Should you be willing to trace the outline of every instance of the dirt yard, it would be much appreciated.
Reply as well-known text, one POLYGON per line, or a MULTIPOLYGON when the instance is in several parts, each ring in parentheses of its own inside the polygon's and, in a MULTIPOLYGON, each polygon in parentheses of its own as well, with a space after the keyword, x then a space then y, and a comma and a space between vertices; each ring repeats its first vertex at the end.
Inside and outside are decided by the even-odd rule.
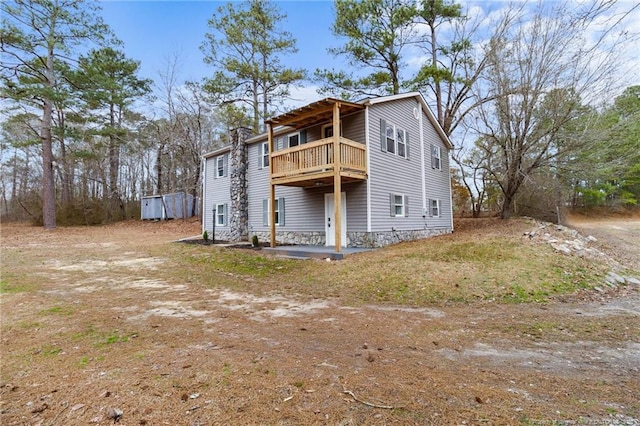
MULTIPOLYGON (((259 291, 260 279, 233 275, 222 269, 212 275, 222 283, 244 280, 257 291, 242 291, 231 285, 209 286, 178 260, 175 239, 201 233, 198 223, 132 223, 92 228, 66 228, 48 232, 22 225, 2 225, 2 255, 0 424, 5 425, 218 425, 234 424, 299 425, 358 425, 541 424, 640 425, 640 286, 627 285, 559 297, 548 303, 446 302, 425 306, 354 303, 335 297, 316 298, 287 291, 288 282, 281 283, 281 291, 259 291)), ((579 228, 596 236, 603 248, 630 268, 640 269, 639 222, 592 224, 582 221, 579 228)), ((463 228, 451 237, 464 241, 468 237, 463 228)), ((210 247, 189 247, 194 256, 210 247)), ((438 244, 436 238, 423 244, 438 244)))

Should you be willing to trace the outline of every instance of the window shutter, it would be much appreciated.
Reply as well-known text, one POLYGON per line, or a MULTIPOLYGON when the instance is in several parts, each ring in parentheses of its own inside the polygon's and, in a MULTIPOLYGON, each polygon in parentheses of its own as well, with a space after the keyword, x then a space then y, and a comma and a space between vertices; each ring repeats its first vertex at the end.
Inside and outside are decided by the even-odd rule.
POLYGON ((223 158, 223 176, 226 177, 228 176, 228 163, 229 155, 227 154, 225 154, 223 158))
POLYGON ((307 141, 307 133, 306 129, 300 131, 300 136, 299 144, 305 144, 307 141))
POLYGON ((409 199, 408 195, 405 195, 404 198, 404 215, 405 217, 409 217, 409 199))
POLYGON ((263 167, 263 162, 264 144, 262 143, 259 144, 258 153, 258 165, 259 169, 262 169, 263 167))
POLYGON ((405 153, 406 159, 409 159, 409 134, 406 130, 405 132, 405 153))
POLYGON ((286 198, 282 197, 278 199, 279 207, 279 225, 284 227, 285 223, 285 199, 286 198))
POLYGON ((391 217, 395 217, 395 198, 394 194, 389 193, 390 211, 390 215, 391 217))
POLYGON ((228 204, 225 203, 224 205, 223 216, 223 226, 227 226, 228 224, 228 204))
POLYGON ((428 212, 428 216, 431 217, 432 217, 432 199, 429 198, 428 201, 427 208, 428 212))
POLYGON ((435 155, 435 147, 432 143, 431 146, 431 167, 434 168, 435 168, 435 164, 436 160, 435 155))
POLYGON ((269 205, 268 199, 263 199, 263 226, 269 226, 269 214, 268 203, 269 205))
POLYGON ((382 152, 386 152, 386 121, 383 119, 381 119, 381 127, 380 131, 381 143, 381 148, 382 152))

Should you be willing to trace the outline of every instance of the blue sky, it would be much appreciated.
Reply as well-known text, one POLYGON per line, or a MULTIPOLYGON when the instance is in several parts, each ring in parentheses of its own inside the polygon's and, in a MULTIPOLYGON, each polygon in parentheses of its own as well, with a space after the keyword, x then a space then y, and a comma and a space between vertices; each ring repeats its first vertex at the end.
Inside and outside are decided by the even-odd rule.
MULTIPOLYGON (((101 4, 105 21, 124 43, 124 50, 127 57, 141 62, 141 76, 158 81, 160 71, 166 68, 168 58, 178 55, 180 66, 177 77, 182 81, 199 81, 213 72, 212 68, 203 62, 203 55, 199 48, 209 30, 207 22, 219 6, 227 2, 205 0, 197 1, 149 1, 143 0, 133 1, 103 0, 101 4)), ((283 25, 297 41, 298 53, 282 60, 288 66, 307 69, 311 75, 316 68, 344 68, 345 62, 327 53, 327 48, 342 44, 330 31, 334 19, 333 2, 329 0, 317 1, 297 0, 293 1, 278 1, 277 6, 288 16, 283 25)), ((478 14, 486 19, 487 25, 490 25, 491 17, 499 13, 500 8, 507 7, 510 2, 506 0, 458 0, 469 13, 478 14)), ((640 84, 640 49, 631 49, 626 53, 628 60, 625 66, 629 80, 625 85, 640 84)), ((295 89, 292 95, 296 100, 289 106, 298 106, 321 98, 312 82, 306 82, 303 89, 295 89)), ((627 30, 640 34, 640 8, 636 8, 631 16, 627 16, 627 30)), ((629 10, 635 5, 634 0, 621 0, 615 9, 629 10)), ((415 55, 405 60, 409 67, 418 66, 424 59, 415 55)), ((581 6, 590 0, 567 0, 581 6)))
MULTIPOLYGON (((124 43, 124 49, 127 57, 141 62, 141 76, 157 80, 160 71, 166 68, 166 59, 177 54, 181 64, 180 79, 198 81, 212 73, 212 68, 203 62, 203 56, 200 46, 209 30, 207 22, 217 8, 227 2, 208 1, 110 1, 102 1, 102 14, 105 21, 124 43)), ((308 69, 311 73, 317 68, 332 67, 340 61, 327 54, 327 47, 339 45, 330 28, 333 21, 333 1, 278 1, 279 8, 288 16, 284 28, 297 39, 298 53, 282 61, 289 66, 308 69)), ((300 93, 303 97, 313 96, 314 89, 300 93)))

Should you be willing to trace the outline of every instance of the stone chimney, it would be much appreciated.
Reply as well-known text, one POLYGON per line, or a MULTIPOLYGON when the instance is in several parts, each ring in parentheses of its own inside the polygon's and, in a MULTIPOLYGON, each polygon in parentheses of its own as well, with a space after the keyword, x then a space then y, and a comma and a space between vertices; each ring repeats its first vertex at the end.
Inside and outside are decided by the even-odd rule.
POLYGON ((230 241, 235 242, 247 240, 248 236, 248 212, 247 185, 246 174, 247 176, 248 149, 245 142, 251 135, 251 129, 241 127, 231 131, 230 174, 230 196, 231 200, 229 224, 230 228, 230 241))

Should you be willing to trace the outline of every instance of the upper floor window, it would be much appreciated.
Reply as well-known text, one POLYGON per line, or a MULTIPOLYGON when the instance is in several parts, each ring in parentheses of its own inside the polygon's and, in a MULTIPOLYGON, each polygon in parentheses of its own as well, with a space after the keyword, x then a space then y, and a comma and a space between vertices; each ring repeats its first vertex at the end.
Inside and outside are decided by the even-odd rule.
POLYGON ((260 168, 264 168, 269 167, 269 144, 268 142, 264 142, 260 144, 259 151, 259 166, 260 168))
POLYGON ((215 173, 216 178, 219 178, 227 176, 227 163, 228 165, 227 155, 223 155, 216 157, 215 163, 216 167, 216 175, 215 173))
POLYGON ((392 153, 404 158, 409 158, 409 135, 407 131, 392 124, 388 123, 384 120, 381 120, 381 150, 384 152, 392 153))
POLYGON ((431 164, 432 168, 442 170, 441 149, 440 147, 435 145, 431 145, 431 164))
POLYGON ((301 134, 298 133, 294 134, 288 135, 288 146, 290 147, 294 147, 299 145, 300 143, 300 135, 301 134))
MULTIPOLYGON (((333 124, 327 124, 322 126, 321 130, 322 138, 329 138, 333 137, 334 133, 333 128, 333 124)), ((340 136, 342 136, 342 122, 340 122, 340 136)))

